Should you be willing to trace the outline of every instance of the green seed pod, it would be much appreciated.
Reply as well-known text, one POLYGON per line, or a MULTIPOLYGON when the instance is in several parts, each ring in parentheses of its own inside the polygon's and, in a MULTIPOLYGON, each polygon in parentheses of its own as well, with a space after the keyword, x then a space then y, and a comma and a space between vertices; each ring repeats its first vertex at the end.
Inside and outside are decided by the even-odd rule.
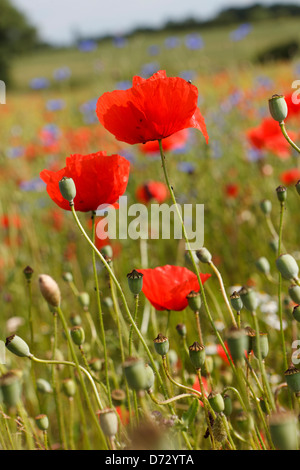
POLYGON ((212 259, 212 256, 210 252, 204 247, 201 248, 201 249, 196 252, 196 255, 199 260, 204 263, 211 263, 212 259))
POLYGON ((76 384, 74 380, 70 378, 65 378, 62 382, 62 387, 63 391, 68 398, 75 396, 76 392, 76 384))
POLYGON ((232 401, 230 396, 226 394, 223 395, 224 407, 224 411, 225 416, 229 417, 231 415, 233 408, 232 401))
POLYGON ((73 282, 73 277, 72 273, 68 272, 64 272, 62 276, 63 280, 66 282, 73 282))
POLYGON ((118 430, 118 418, 116 413, 114 409, 107 408, 102 410, 98 411, 100 425, 103 432, 105 436, 109 437, 113 437, 117 434, 118 430))
POLYGON ((154 344, 155 351, 160 355, 165 357, 169 350, 169 342, 168 338, 159 333, 157 337, 153 340, 154 344))
POLYGON ((90 367, 92 371, 96 372, 100 372, 102 370, 103 366, 103 359, 99 358, 94 358, 89 361, 89 367, 90 367))
POLYGON ((271 437, 273 442, 275 446, 278 450, 298 450, 298 435, 297 422, 295 417, 292 413, 288 412, 278 412, 271 415, 269 419, 269 424, 271 437))
POLYGON ((258 300, 256 292, 252 289, 247 287, 242 287, 242 288, 239 292, 239 294, 242 300, 244 307, 248 310, 252 312, 255 311, 258 305, 258 300))
POLYGON ((293 313, 292 314, 294 319, 298 322, 300 322, 300 305, 296 305, 293 309, 293 313))
POLYGON ((70 317, 70 322, 72 325, 73 326, 80 326, 82 324, 82 320, 80 315, 78 314, 72 314, 70 317))
POLYGON ((271 213, 272 208, 272 204, 270 200, 266 200, 266 199, 262 201, 261 200, 260 207, 261 209, 264 214, 267 215, 271 213))
POLYGON ((182 323, 181 324, 177 324, 176 329, 179 335, 183 337, 186 337, 187 329, 186 330, 186 325, 182 323))
POLYGON ((289 254, 282 254, 277 258, 276 263, 277 268, 283 277, 284 279, 291 280, 295 279, 298 277, 299 269, 298 265, 294 257, 289 254))
POLYGON ((285 100, 285 96, 276 94, 269 99, 269 110, 271 115, 274 120, 280 123, 284 121, 286 118, 288 114, 288 109, 287 104, 285 100))
POLYGON ((270 266, 269 262, 266 257, 260 257, 256 262, 256 266, 260 272, 261 272, 266 275, 268 275, 270 272, 270 266))
POLYGON ((217 413, 220 413, 224 411, 225 407, 223 396, 220 393, 212 391, 208 396, 208 400, 212 409, 217 413))
POLYGON ((249 340, 245 330, 233 327, 227 332, 226 337, 228 348, 233 361, 238 361, 243 360, 245 356, 245 352, 248 351, 249 344, 249 340))
POLYGON ((86 292, 82 292, 78 294, 78 300, 80 304, 84 310, 88 310, 90 305, 90 297, 88 293, 86 292))
POLYGON ((234 291, 232 295, 230 297, 231 304, 234 309, 236 312, 240 312, 241 311, 243 307, 243 303, 241 298, 238 292, 234 291))
POLYGON ((300 396, 300 370, 293 366, 291 366, 285 371, 284 376, 285 374, 285 379, 290 390, 298 396, 300 396))
POLYGON ((278 201, 282 203, 285 202, 285 201, 287 197, 287 188, 281 185, 276 188, 276 192, 278 200, 278 201))
POLYGON ((59 182, 59 186, 60 192, 63 198, 67 200, 67 201, 71 203, 74 199, 76 195, 76 188, 73 178, 63 177, 59 182))
MULTIPOLYGON (((267 357, 269 350, 268 334, 266 333, 260 332, 259 339, 260 347, 261 359, 263 360, 267 357)), ((258 339, 256 335, 252 338, 252 347, 254 355, 258 358, 258 339)))
POLYGON ((191 362, 196 369, 200 369, 204 366, 206 357, 205 347, 197 342, 194 342, 189 348, 189 354, 191 362))
POLYGON ((30 352, 29 347, 25 341, 17 335, 13 335, 6 338, 6 342, 5 345, 9 351, 20 357, 31 357, 32 355, 30 352))
POLYGON ((84 343, 85 339, 85 335, 84 330, 81 326, 74 326, 76 327, 72 327, 70 331, 71 337, 75 345, 80 346, 84 343))
POLYGON ((300 179, 296 184, 295 186, 298 193, 300 196, 300 179))
POLYGON ((42 378, 38 378, 36 381, 36 385, 37 389, 40 393, 46 394, 50 394, 54 392, 53 391, 51 384, 46 380, 42 378))
POLYGON ((55 308, 59 306, 61 301, 61 295, 60 290, 57 283, 56 282, 53 278, 46 274, 43 274, 39 276, 39 284, 40 290, 43 296, 50 306, 55 308))
POLYGON ((300 304, 300 286, 294 284, 290 286, 288 290, 289 294, 289 295, 293 301, 297 304, 300 304))
POLYGON ((27 266, 23 271, 24 274, 26 279, 28 280, 26 281, 30 281, 32 277, 34 271, 33 270, 30 266, 27 266))
POLYGON ((111 391, 111 396, 113 404, 116 407, 121 405, 125 403, 126 399, 126 394, 124 390, 120 389, 115 389, 111 391))
POLYGON ((279 240, 277 239, 272 239, 271 241, 270 239, 269 245, 273 252, 275 253, 279 252, 278 251, 279 240))
POLYGON ((253 341, 256 335, 256 331, 252 328, 248 326, 246 328, 245 326, 245 331, 248 337, 248 349, 247 351, 249 355, 253 349, 253 341))
POLYGON ((8 408, 16 406, 20 402, 21 398, 22 384, 22 371, 18 370, 11 370, 0 377, 0 387, 2 399, 3 402, 8 408))
POLYGON ((145 364, 146 377, 147 377, 145 389, 146 390, 152 389, 152 388, 154 384, 155 379, 154 374, 154 372, 152 368, 149 364, 145 364))
POLYGON ((144 362, 138 358, 128 358, 123 365, 124 373, 129 387, 134 390, 138 391, 147 389, 148 381, 148 377, 146 371, 144 362))
POLYGON ((134 295, 138 295, 141 291, 143 286, 143 274, 135 270, 132 270, 131 272, 127 274, 128 284, 130 290, 134 295))
POLYGON ((196 312, 200 312, 199 311, 201 307, 201 299, 200 292, 191 291, 187 296, 188 304, 192 311, 196 312))
POLYGON ((45 431, 48 429, 49 425, 49 420, 46 414, 40 414, 36 416, 35 419, 37 425, 40 430, 45 431))

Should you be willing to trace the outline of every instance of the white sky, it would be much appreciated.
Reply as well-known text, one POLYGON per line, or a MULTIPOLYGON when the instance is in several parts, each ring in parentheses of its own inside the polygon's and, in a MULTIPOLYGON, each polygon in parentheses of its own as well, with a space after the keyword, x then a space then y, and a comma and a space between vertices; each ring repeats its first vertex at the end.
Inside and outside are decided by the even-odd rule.
POLYGON ((144 26, 159 27, 168 20, 180 20, 192 17, 199 19, 204 19, 208 18, 224 8, 235 6, 241 7, 257 3, 271 4, 276 3, 291 3, 300 4, 300 1, 286 0, 277 1, 263 0, 155 0, 23 0, 11 0, 14 5, 27 14, 28 19, 39 29, 40 35, 46 41, 58 44, 65 44, 72 41, 75 32, 85 36, 92 36, 108 34, 124 34, 138 26, 144 26))

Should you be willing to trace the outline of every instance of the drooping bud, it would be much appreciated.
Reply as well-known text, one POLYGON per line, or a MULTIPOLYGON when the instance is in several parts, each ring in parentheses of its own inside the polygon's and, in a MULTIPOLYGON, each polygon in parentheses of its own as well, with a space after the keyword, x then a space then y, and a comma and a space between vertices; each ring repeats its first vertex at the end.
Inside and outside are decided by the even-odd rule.
POLYGON ((47 274, 43 274, 39 276, 39 284, 40 290, 43 296, 50 306, 54 307, 55 308, 60 306, 61 299, 61 295, 59 287, 55 280, 47 274))
POLYGON ((117 434, 118 430, 118 418, 116 413, 114 409, 107 408, 102 410, 98 411, 100 425, 103 432, 105 436, 109 437, 113 437, 117 434))
POLYGON ((16 355, 20 357, 28 357, 28 358, 32 356, 28 345, 23 339, 16 335, 13 335, 6 338, 6 342, 5 345, 9 351, 16 355))
POLYGON ((196 312, 200 312, 199 311, 201 307, 201 297, 200 292, 191 291, 187 296, 188 304, 192 311, 196 312))
POLYGON ((43 394, 49 394, 53 393, 53 390, 51 384, 45 379, 41 378, 37 378, 36 382, 36 386, 38 391, 43 394))
POLYGON ((295 417, 293 413, 287 412, 278 412, 271 415, 269 419, 270 432, 272 440, 275 446, 279 450, 298 450, 298 437, 297 422, 295 417))
POLYGON ((264 214, 267 215, 271 213, 272 208, 272 204, 270 200, 264 199, 266 200, 261 201, 260 206, 261 209, 264 214))
POLYGON ((67 200, 70 203, 72 203, 76 195, 76 187, 73 179, 65 176, 59 182, 59 186, 60 192, 63 198, 67 200))
POLYGON ((274 94, 269 100, 269 110, 271 115, 274 120, 280 123, 284 121, 286 118, 288 114, 288 107, 284 96, 282 95, 274 94))
POLYGON ((270 272, 270 266, 269 262, 266 257, 260 257, 256 262, 256 266, 260 272, 261 272, 266 275, 268 275, 270 272))
POLYGON ((300 396, 300 370, 293 366, 291 366, 285 371, 284 376, 285 374, 285 379, 290 390, 298 396, 300 396))
POLYGON ((224 407, 224 413, 227 417, 231 415, 233 408, 232 401, 230 396, 226 394, 223 395, 224 407))
POLYGON ((62 382, 62 387, 63 391, 68 398, 69 398, 73 397, 76 393, 76 384, 74 380, 70 378, 64 378, 62 382))
POLYGON ((48 429, 49 425, 49 420, 47 415, 45 414, 40 414, 36 416, 35 419, 37 425, 40 430, 45 431, 48 429))
POLYGON ((225 406, 223 396, 218 392, 212 391, 208 396, 208 400, 211 407, 216 413, 220 413, 224 411, 225 406))
POLYGON ((256 334, 252 339, 252 346, 253 352, 257 359, 258 357, 259 359, 258 348, 258 341, 260 342, 259 343, 261 358, 263 361, 267 356, 269 351, 268 334, 266 333, 260 332, 259 337, 258 339, 256 334))
POLYGON ((196 369, 200 369, 204 366, 206 357, 205 347, 197 342, 194 342, 189 348, 189 353, 190 359, 193 365, 196 369))
POLYGON ((154 347, 158 355, 164 356, 168 353, 169 349, 169 342, 168 338, 159 333, 157 337, 153 340, 154 344, 154 347))
POLYGON ((128 284, 130 291, 135 295, 139 295, 140 291, 141 292, 143 285, 143 274, 135 270, 132 270, 131 272, 127 274, 128 284))
POLYGON ((210 263, 212 260, 212 256, 210 252, 204 247, 203 247, 197 251, 196 254, 196 255, 201 262, 206 263, 210 263))
POLYGON ((296 261, 292 255, 288 254, 282 254, 277 258, 276 263, 277 268, 285 280, 292 280, 297 278, 298 277, 299 269, 298 265, 296 261))

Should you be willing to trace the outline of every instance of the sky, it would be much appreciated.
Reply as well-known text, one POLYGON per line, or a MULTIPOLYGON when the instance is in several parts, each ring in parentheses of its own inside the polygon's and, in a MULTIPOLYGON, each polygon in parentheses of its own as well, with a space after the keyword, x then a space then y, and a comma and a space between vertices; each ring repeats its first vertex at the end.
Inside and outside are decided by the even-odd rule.
POLYGON ((300 4, 300 0, 283 0, 279 1, 275 0, 183 0, 10 0, 14 5, 24 12, 32 24, 38 28, 41 39, 56 45, 67 45, 71 43, 75 36, 90 37, 108 34, 123 35, 140 26, 147 26, 157 28, 163 25, 167 20, 181 20, 192 17, 199 20, 204 20, 213 16, 221 10, 232 6, 241 7, 257 3, 269 4, 278 3, 291 3, 300 4))

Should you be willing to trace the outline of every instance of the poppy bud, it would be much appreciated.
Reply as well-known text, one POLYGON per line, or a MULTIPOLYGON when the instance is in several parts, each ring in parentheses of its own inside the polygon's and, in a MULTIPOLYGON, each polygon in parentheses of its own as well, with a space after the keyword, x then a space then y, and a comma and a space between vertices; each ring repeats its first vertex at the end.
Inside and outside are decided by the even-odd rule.
POLYGON ((121 389, 116 389, 111 391, 111 395, 112 401, 115 407, 122 405, 124 402, 125 404, 126 397, 126 393, 121 389))
POLYGON ((168 353, 169 349, 169 342, 168 338, 159 333, 157 337, 153 340, 154 342, 154 347, 156 351, 159 355, 164 356, 168 353))
POLYGON ((63 177, 59 182, 59 189, 62 196, 66 200, 71 203, 74 199, 76 195, 76 188, 73 178, 63 177))
POLYGON ((105 297, 103 300, 103 304, 106 308, 110 308, 109 309, 113 307, 113 302, 111 298, 109 297, 105 297))
POLYGON ((234 309, 236 312, 240 312, 241 311, 243 307, 243 303, 241 298, 238 292, 235 291, 230 297, 231 304, 234 309))
POLYGON ((266 275, 268 275, 270 272, 270 266, 269 262, 266 257, 260 257, 256 262, 256 266, 259 270, 261 272, 266 275))
POLYGON ((256 335, 252 338, 252 346, 253 352, 257 359, 259 357, 258 352, 258 341, 259 341, 261 357, 262 361, 263 360, 267 357, 269 350, 268 336, 267 333, 263 333, 261 332, 258 339, 256 335))
POLYGON ((269 110, 271 115, 274 120, 279 122, 279 123, 283 122, 286 118, 288 114, 288 109, 287 104, 285 100, 285 97, 282 95, 274 94, 270 100, 269 98, 269 110))
POLYGON ((287 188, 281 185, 277 187, 276 190, 278 201, 282 203, 286 200, 287 196, 287 188))
POLYGON ((145 366, 144 362, 140 359, 131 357, 123 364, 123 368, 126 379, 128 384, 131 389, 138 391, 147 389, 148 381, 147 372, 146 374, 145 366))
POLYGON ((85 339, 85 335, 84 330, 81 326, 74 326, 70 331, 71 337, 75 345, 80 346, 84 343, 85 339))
POLYGON ((76 393, 76 385, 73 379, 69 378, 67 378, 62 381, 62 387, 63 391, 68 398, 69 398, 73 397, 76 393))
POLYGON ((269 245, 273 252, 275 253, 279 252, 278 251, 279 240, 275 238, 276 239, 272 239, 269 241, 269 245))
POLYGON ((285 254, 281 255, 277 258, 276 263, 277 268, 283 277, 284 279, 291 280, 295 279, 298 277, 299 269, 298 265, 295 259, 289 254, 285 254))
POLYGON ((37 425, 40 430, 45 431, 48 429, 49 425, 49 420, 47 416, 48 415, 42 414, 35 416, 35 420, 37 425))
POLYGON ((298 437, 297 422, 295 417, 292 413, 288 412, 278 412, 271 415, 269 419, 270 432, 272 440, 275 446, 279 450, 298 450, 298 437))
POLYGON ((220 413, 224 411, 225 406, 223 397, 220 393, 212 391, 208 396, 208 400, 212 409, 217 413, 220 413))
POLYGON ((46 274, 43 274, 39 276, 39 284, 40 290, 43 296, 50 306, 54 307, 58 307, 59 306, 61 301, 61 297, 60 290, 57 283, 56 282, 53 278, 46 274))
POLYGON ((72 273, 68 272, 64 272, 66 273, 63 273, 62 277, 64 281, 69 282, 73 282, 73 277, 72 273))
POLYGON ((285 371, 284 376, 285 374, 285 379, 290 390, 298 396, 300 396, 300 370, 293 366, 291 366, 285 371))
POLYGON ((248 310, 252 312, 256 310, 258 303, 257 295, 256 295, 255 291, 250 288, 246 287, 243 287, 239 292, 239 294, 242 300, 244 307, 248 310))
POLYGON ((90 302, 90 297, 88 293, 86 292, 82 292, 78 294, 78 300, 80 304, 83 308, 83 309, 87 310, 89 308, 90 302))
POLYGON ((82 322, 82 320, 79 314, 72 314, 70 317, 70 321, 73 327, 74 326, 80 326, 82 322))
POLYGON ((227 417, 231 415, 233 409, 231 397, 229 395, 225 394, 223 395, 224 407, 224 413, 227 417))
POLYGON ((196 252, 196 255, 201 262, 206 263, 210 263, 212 260, 212 256, 210 252, 204 247, 201 248, 201 249, 196 252))
POLYGON ((291 298, 296 304, 300 304, 300 286, 296 285, 297 284, 293 284, 289 287, 288 291, 291 298))
POLYGON ((153 387, 155 378, 154 376, 154 372, 152 368, 149 364, 145 364, 146 379, 145 390, 149 390, 153 387))
POLYGON ((50 383, 46 380, 42 378, 38 378, 36 381, 36 385, 37 389, 40 393, 47 394, 51 394, 53 391, 50 383))
POLYGON ((89 366, 94 372, 98 372, 102 370, 103 364, 103 359, 98 358, 94 358, 89 361, 89 366))
POLYGON ((20 357, 31 357, 32 355, 30 352, 29 347, 25 341, 17 335, 13 335, 6 338, 6 342, 5 345, 9 351, 20 357))
POLYGON ((185 337, 187 332, 186 325, 182 323, 181 324, 177 324, 176 329, 179 335, 183 337, 185 337))
POLYGON ((143 274, 135 270, 132 270, 131 272, 127 274, 128 284, 130 290, 134 295, 138 295, 141 291, 143 286, 143 274))
POLYGON ((295 186, 298 193, 300 196, 300 179, 296 184, 295 186))
POLYGON ((294 319, 298 322, 300 322, 300 305, 296 305, 293 309, 293 310, 292 314, 294 319))
POLYGON ((21 382, 22 372, 19 370, 11 370, 0 377, 0 387, 3 403, 8 407, 12 407, 16 406, 19 402, 21 398, 21 392, 22 386, 21 382))
POLYGON ((113 437, 117 434, 118 430, 118 418, 116 413, 114 409, 107 408, 102 410, 98 411, 100 425, 103 432, 105 436, 112 437, 113 437))
POLYGON ((30 266, 27 266, 23 271, 24 274, 26 279, 29 281, 31 280, 32 276, 34 271, 33 270, 30 266))
POLYGON ((190 359, 193 365, 196 369, 200 369, 204 366, 206 357, 205 347, 197 342, 194 342, 189 348, 189 353, 190 359))
POLYGON ((271 213, 272 208, 272 204, 270 200, 264 199, 266 200, 261 201, 260 206, 261 209, 264 214, 267 215, 271 213))
POLYGON ((245 330, 233 327, 227 333, 226 337, 227 343, 231 356, 234 361, 238 361, 244 359, 245 355, 245 351, 247 351, 249 342, 248 337, 245 330))
POLYGON ((191 291, 187 296, 188 304, 192 311, 196 312, 200 312, 199 311, 201 307, 201 299, 200 292, 191 291))

